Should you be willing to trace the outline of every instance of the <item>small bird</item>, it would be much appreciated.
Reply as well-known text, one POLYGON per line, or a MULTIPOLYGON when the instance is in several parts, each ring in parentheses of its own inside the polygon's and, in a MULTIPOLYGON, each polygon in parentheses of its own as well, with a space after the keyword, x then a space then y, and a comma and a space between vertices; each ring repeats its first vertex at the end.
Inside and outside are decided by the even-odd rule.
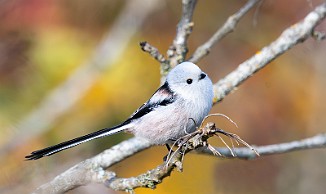
POLYGON ((111 128, 105 128, 95 132, 60 143, 40 150, 34 151, 29 155, 25 157, 28 160, 36 160, 75 146, 88 141, 117 133, 122 131, 129 132, 145 140, 157 145, 164 145, 185 135, 193 131, 201 124, 203 120, 208 114, 212 106, 213 100, 213 86, 209 77, 196 65, 190 62, 183 62, 171 70, 167 75, 165 83, 152 95, 150 99, 132 114, 127 120, 120 124, 111 128))

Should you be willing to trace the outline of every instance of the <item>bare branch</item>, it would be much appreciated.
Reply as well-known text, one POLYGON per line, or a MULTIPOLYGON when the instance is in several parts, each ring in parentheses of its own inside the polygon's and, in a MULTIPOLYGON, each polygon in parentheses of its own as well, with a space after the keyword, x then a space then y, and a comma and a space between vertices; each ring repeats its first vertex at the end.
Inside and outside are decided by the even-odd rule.
MULTIPOLYGON (((157 184, 161 183, 164 178, 170 175, 170 174, 175 167, 180 171, 183 169, 182 164, 185 154, 199 147, 211 147, 207 141, 210 137, 219 134, 225 135, 242 143, 246 146, 254 150, 251 146, 244 141, 238 136, 234 134, 226 132, 220 129, 216 128, 214 123, 207 123, 206 125, 197 130, 178 139, 175 144, 178 148, 171 154, 169 153, 166 159, 165 163, 136 177, 126 178, 121 178, 111 177, 106 181, 106 185, 111 188, 115 190, 126 190, 130 191, 136 188, 141 187, 145 187, 154 189, 157 184)), ((212 148, 213 153, 220 153, 212 148)))
POLYGON ((137 176, 137 177, 124 178, 120 178, 112 177, 111 178, 106 180, 105 183, 106 186, 115 190, 130 191, 131 191, 136 188, 142 187, 154 189, 156 188, 156 185, 161 183, 165 177, 169 176, 175 167, 177 167, 176 163, 181 163, 181 160, 182 156, 179 152, 174 158, 174 164, 167 167, 163 164, 160 165, 153 169, 147 171, 147 172, 137 176))
POLYGON ((326 146, 326 134, 322 134, 302 140, 279 144, 256 147, 255 150, 238 136, 215 128, 215 124, 208 123, 204 128, 184 137, 177 150, 171 155, 171 159, 167 159, 166 163, 162 164, 151 170, 136 177, 126 178, 118 178, 111 176, 106 182, 107 186, 115 190, 127 190, 129 191, 139 187, 145 187, 154 189, 156 185, 161 183, 165 177, 169 176, 174 168, 176 168, 180 171, 182 171, 182 162, 184 154, 194 150, 198 153, 203 153, 219 157, 224 157, 246 159, 254 159, 260 156, 285 153, 293 151, 308 149, 325 148, 326 146), (231 135, 233 138, 241 140, 243 144, 247 146, 243 148, 214 148, 207 143, 207 139, 218 133, 221 133, 227 136, 231 135))
POLYGON ((205 43, 197 48, 193 55, 187 60, 195 63, 197 62, 205 56, 209 54, 211 48, 220 40, 230 33, 233 32, 237 24, 244 15, 255 5, 262 0, 249 0, 238 12, 230 16, 220 29, 219 28, 211 38, 205 43))
POLYGON ((294 141, 286 143, 255 147, 255 149, 259 154, 259 155, 254 152, 250 147, 236 148, 231 149, 227 148, 209 148, 210 145, 206 146, 203 144, 203 140, 209 136, 202 136, 201 142, 199 144, 196 136, 192 137, 189 141, 191 145, 184 147, 184 150, 174 152, 172 164, 166 167, 166 164, 162 164, 136 177, 126 178, 117 178, 112 176, 107 180, 105 184, 112 189, 117 190, 131 191, 136 188, 140 187, 144 187, 154 189, 156 185, 162 183, 163 179, 171 174, 172 170, 176 168, 180 171, 182 171, 182 164, 183 152, 187 153, 193 150, 197 153, 210 155, 218 157, 227 157, 232 159, 236 158, 243 159, 255 159, 259 156, 263 156, 279 154, 295 151, 311 149, 326 148, 326 134, 320 134, 313 137, 297 141, 294 141), (220 154, 215 154, 214 150, 218 153, 220 154), (233 152, 236 155, 232 155, 233 152))
POLYGON ((192 22, 192 18, 195 7, 197 0, 182 0, 183 7, 182 16, 177 26, 177 30, 175 38, 172 45, 167 52, 168 57, 170 62, 169 66, 162 67, 163 71, 163 72, 167 73, 170 69, 170 68, 175 66, 181 62, 183 62, 188 51, 187 44, 187 40, 189 36, 192 31, 193 24, 192 22))
POLYGON ((185 154, 194 150, 195 153, 206 154, 221 157, 248 159, 255 159, 258 155, 263 156, 279 154, 301 150, 321 148, 326 148, 326 133, 317 135, 313 137, 291 142, 264 146, 258 146, 253 148, 236 135, 218 129, 213 125, 209 123, 202 129, 184 137, 180 142, 177 149, 165 163, 160 165, 155 168, 135 177, 127 178, 117 178, 115 172, 105 171, 105 169, 125 158, 151 146, 150 144, 139 139, 135 138, 125 141, 115 146, 92 158, 80 163, 69 169, 65 172, 58 176, 50 182, 43 185, 36 190, 35 193, 61 193, 91 182, 103 183, 107 186, 115 190, 131 191, 136 188, 143 187, 154 189, 156 185, 161 183, 165 177, 169 176, 176 167, 178 171, 182 171, 182 161, 185 154), (240 140, 248 147, 238 148, 213 148, 207 143, 207 139, 217 134, 220 133, 240 140), (217 151, 218 155, 215 154, 217 151))
POLYGON ((72 167, 56 177, 51 181, 39 187, 34 193, 62 193, 80 186, 85 185, 91 182, 104 183, 106 179, 110 179, 116 175, 112 172, 108 172, 103 169, 105 169, 120 161, 141 151, 151 146, 151 144, 143 140, 135 138, 131 138, 103 152, 72 167))
POLYGON ((149 44, 148 42, 144 41, 145 42, 140 42, 141 49, 145 52, 149 53, 152 57, 162 64, 163 63, 167 63, 167 61, 163 55, 159 52, 157 48, 149 44))
MULTIPOLYGON (((312 149, 326 148, 326 133, 322 133, 312 137, 300 140, 284 143, 270 145, 262 146, 253 146, 260 156, 266 156, 271 155, 282 154, 290 152, 303 150, 312 149)), ((252 152, 252 150, 246 147, 242 147, 244 148, 236 148, 232 151, 236 154, 235 158, 245 159, 253 159, 258 158, 256 154, 252 152)), ((232 154, 229 149, 225 148, 214 148, 217 149, 224 157, 233 158, 232 154)), ((209 155, 213 155, 211 151, 208 149, 203 147, 196 150, 196 153, 200 153, 200 154, 204 153, 209 155)))
POLYGON ((224 97, 232 91, 244 81, 277 57, 293 47, 298 44, 303 42, 310 37, 313 36, 314 28, 325 18, 326 12, 326 3, 322 3, 322 4, 318 6, 303 19, 302 21, 295 24, 288 28, 273 42, 259 51, 252 57, 238 66, 238 68, 219 81, 214 85, 214 103, 218 102, 224 99, 224 97))

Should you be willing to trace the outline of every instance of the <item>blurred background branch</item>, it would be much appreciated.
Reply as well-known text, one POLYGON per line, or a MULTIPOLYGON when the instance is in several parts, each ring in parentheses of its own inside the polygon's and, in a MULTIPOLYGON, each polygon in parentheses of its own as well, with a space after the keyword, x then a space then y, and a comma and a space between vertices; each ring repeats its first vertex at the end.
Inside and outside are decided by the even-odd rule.
POLYGON ((115 22, 110 28, 104 36, 103 40, 99 44, 94 50, 92 57, 78 67, 65 81, 48 93, 38 106, 23 118, 21 120, 15 127, 17 131, 13 137, 8 137, 7 143, 1 148, 0 153, 2 155, 14 149, 19 146, 24 144, 32 138, 46 132, 55 120, 66 113, 79 100, 83 97, 98 78, 99 73, 100 74, 106 69, 110 68, 123 52, 134 34, 139 30, 143 23, 151 13, 158 9, 160 5, 159 1, 153 0, 144 1, 140 0, 134 1, 126 1, 126 5, 119 15, 115 22))
POLYGON ((224 37, 235 30, 237 24, 243 16, 259 2, 261 2, 261 0, 249 0, 238 12, 230 16, 223 25, 223 26, 218 29, 209 40, 202 45, 198 47, 192 55, 188 60, 194 63, 196 63, 205 56, 208 55, 212 47, 217 43, 224 37))

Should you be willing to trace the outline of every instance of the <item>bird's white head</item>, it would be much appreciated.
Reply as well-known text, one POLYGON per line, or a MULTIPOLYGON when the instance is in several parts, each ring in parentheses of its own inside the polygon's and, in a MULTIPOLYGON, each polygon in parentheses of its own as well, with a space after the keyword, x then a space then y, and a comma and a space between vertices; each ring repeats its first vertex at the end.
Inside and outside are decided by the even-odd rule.
POLYGON ((198 98, 204 98, 208 101, 213 101, 213 86, 211 81, 207 74, 202 71, 198 66, 193 63, 189 62, 183 62, 171 70, 167 76, 167 81, 171 89, 179 95, 180 95, 184 98, 190 99, 199 100, 198 98))

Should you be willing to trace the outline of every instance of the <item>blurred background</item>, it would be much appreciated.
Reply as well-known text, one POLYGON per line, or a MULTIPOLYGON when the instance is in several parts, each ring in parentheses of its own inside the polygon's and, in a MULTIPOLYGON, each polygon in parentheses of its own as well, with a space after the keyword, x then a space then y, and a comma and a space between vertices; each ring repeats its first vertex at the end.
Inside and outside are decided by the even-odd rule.
MULTIPOLYGON (((127 134, 120 134, 87 143, 61 153, 35 161, 24 161, 24 156, 34 150, 49 146, 103 128, 112 126, 121 122, 150 97, 160 83, 159 64, 146 53, 142 52, 139 46, 139 41, 147 41, 165 54, 175 35, 175 29, 181 13, 181 1, 165 0, 148 1, 62 0, 1 0, 0 6, 0 193, 29 193, 42 184, 47 182, 73 165, 105 150, 131 136, 127 134)), ((230 132, 236 133, 249 143, 255 145, 266 145, 290 141, 312 136, 325 131, 326 121, 325 87, 326 83, 326 43, 310 39, 287 52, 245 82, 234 92, 213 108, 212 113, 222 113, 227 115, 239 124, 238 130, 223 118, 210 118, 220 127, 230 132)), ((246 161, 235 159, 217 159, 213 157, 190 154, 185 157, 183 173, 175 172, 154 190, 144 189, 137 189, 136 193, 222 193, 226 194, 241 193, 257 194, 262 193, 308 193, 320 194, 325 192, 326 170, 326 150, 310 150, 259 158, 253 161, 246 161)), ((266 0, 250 11, 240 22, 236 30, 214 47, 209 55, 199 62, 199 66, 216 82, 233 70, 241 63, 279 36, 284 29, 299 21, 324 0, 290 0, 286 2, 279 0, 266 0)), ((246 1, 237 0, 223 1, 200 0, 197 4, 194 16, 195 26, 189 40, 190 54, 201 44, 207 40, 225 21, 227 17, 236 12, 246 1)), ((121 177, 135 176, 162 163, 162 159, 167 153, 165 147, 154 147, 130 158, 110 168, 121 177)), ((90 184, 67 193, 119 193, 106 188, 102 185, 90 184)), ((325 21, 316 28, 322 32, 326 31, 325 21)), ((211 144, 220 145, 218 139, 211 139, 211 144)))

